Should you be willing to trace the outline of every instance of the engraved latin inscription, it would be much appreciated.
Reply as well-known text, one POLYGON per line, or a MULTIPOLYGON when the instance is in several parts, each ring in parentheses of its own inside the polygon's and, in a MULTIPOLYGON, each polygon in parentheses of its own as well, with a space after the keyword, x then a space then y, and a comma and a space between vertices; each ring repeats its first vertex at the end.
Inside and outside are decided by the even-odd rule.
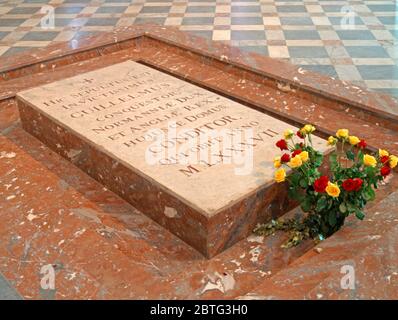
MULTIPOLYGON (((157 182, 189 202, 211 213, 264 184, 272 183, 273 168, 272 161, 278 151, 275 146, 276 141, 284 130, 292 126, 219 95, 159 71, 132 61, 125 62, 23 92, 17 96, 62 125, 78 134, 91 143, 101 148, 118 160, 157 182)), ((313 142, 323 147, 324 140, 315 138, 313 142)))

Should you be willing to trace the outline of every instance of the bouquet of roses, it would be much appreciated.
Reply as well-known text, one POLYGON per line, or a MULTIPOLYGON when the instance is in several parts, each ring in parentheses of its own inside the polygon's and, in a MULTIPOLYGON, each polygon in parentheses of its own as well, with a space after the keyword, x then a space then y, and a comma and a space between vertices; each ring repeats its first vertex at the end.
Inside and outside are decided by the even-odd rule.
POLYGON ((310 238, 317 240, 322 240, 340 229, 348 215, 355 214, 357 218, 362 220, 365 216, 363 210, 368 201, 372 201, 375 197, 375 190, 383 179, 390 174, 393 168, 397 166, 398 156, 390 155, 388 151, 380 149, 377 154, 370 154, 365 152, 366 142, 358 137, 349 134, 349 129, 340 129, 336 132, 336 136, 330 136, 327 141, 328 145, 334 148, 329 157, 329 165, 327 173, 322 174, 320 168, 323 162, 323 154, 313 148, 311 136, 316 129, 313 125, 308 124, 295 133, 291 130, 285 130, 283 139, 279 140, 275 145, 284 153, 274 159, 275 173, 275 181, 279 183, 288 181, 288 196, 300 203, 301 208, 306 214, 303 219, 273 220, 267 224, 258 226, 254 232, 260 235, 268 235, 280 230, 290 231, 291 235, 284 247, 290 247, 296 245, 305 239, 310 238), (291 170, 289 176, 285 168, 291 170))

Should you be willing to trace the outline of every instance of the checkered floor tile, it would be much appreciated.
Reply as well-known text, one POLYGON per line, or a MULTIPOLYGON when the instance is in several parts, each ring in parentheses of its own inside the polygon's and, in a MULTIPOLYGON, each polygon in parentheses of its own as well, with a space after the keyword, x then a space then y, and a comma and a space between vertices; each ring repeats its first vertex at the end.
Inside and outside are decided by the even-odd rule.
POLYGON ((245 50, 284 59, 308 69, 326 74, 344 80, 348 80, 371 89, 387 92, 398 97, 398 2, 394 0, 305 0, 301 1, 291 0, 176 0, 172 1, 160 0, 20 0, 0 1, 0 55, 10 55, 34 47, 41 47, 55 41, 68 41, 103 31, 110 31, 116 26, 126 26, 134 24, 149 23, 177 26, 182 30, 191 32, 213 40, 226 42, 245 50), (53 20, 48 15, 53 12, 53 20))

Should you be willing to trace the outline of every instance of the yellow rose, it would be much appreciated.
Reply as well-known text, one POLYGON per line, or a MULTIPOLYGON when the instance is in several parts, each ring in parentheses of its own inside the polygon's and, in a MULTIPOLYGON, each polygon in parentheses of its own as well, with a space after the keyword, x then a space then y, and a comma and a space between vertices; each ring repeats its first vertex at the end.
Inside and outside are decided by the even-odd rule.
POLYGON ((285 139, 289 139, 292 138, 292 137, 294 134, 293 130, 289 129, 288 129, 284 131, 284 137, 285 139))
POLYGON ((388 156, 389 156, 389 152, 385 150, 381 149, 379 149, 378 153, 379 151, 379 157, 388 156))
POLYGON ((303 162, 307 162, 309 158, 309 155, 307 151, 304 151, 299 154, 299 155, 302 161, 303 162))
POLYGON ((336 132, 336 136, 339 138, 343 138, 344 139, 348 137, 349 136, 349 132, 348 129, 340 129, 336 132))
POLYGON ((364 164, 367 166, 375 167, 377 163, 377 160, 373 156, 366 154, 363 159, 364 160, 364 164))
POLYGON ((331 146, 333 146, 337 143, 337 139, 335 137, 331 136, 328 138, 328 140, 327 144, 331 146))
POLYGON ((281 169, 278 169, 275 173, 274 177, 276 182, 279 183, 285 181, 286 175, 286 173, 284 169, 283 168, 279 168, 281 169))
POLYGON ((281 166, 281 157, 276 157, 274 160, 274 167, 276 168, 280 168, 281 166))
POLYGON ((292 168, 296 168, 301 166, 303 163, 302 159, 301 159, 300 155, 297 155, 291 159, 288 163, 288 166, 292 168))
POLYGON ((336 184, 329 182, 328 181, 328 185, 325 190, 326 190, 327 194, 332 197, 338 197, 340 193, 340 189, 337 184, 336 184))
POLYGON ((389 166, 392 168, 395 168, 397 166, 398 162, 398 157, 393 155, 391 155, 390 158, 389 162, 389 166))
POLYGON ((348 139, 350 144, 355 146, 356 145, 360 142, 360 139, 358 137, 354 136, 349 136, 349 138, 348 139))
POLYGON ((316 129, 315 127, 310 124, 308 124, 304 126, 301 130, 303 132, 307 134, 309 134, 315 131, 316 129))

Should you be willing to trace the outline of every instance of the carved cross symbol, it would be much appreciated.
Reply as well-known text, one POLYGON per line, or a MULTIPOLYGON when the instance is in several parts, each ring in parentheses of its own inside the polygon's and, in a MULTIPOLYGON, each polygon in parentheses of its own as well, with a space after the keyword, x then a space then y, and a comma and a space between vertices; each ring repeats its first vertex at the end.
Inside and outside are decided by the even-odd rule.
POLYGON ((223 151, 219 151, 219 154, 213 154, 213 156, 217 156, 220 157, 222 163, 224 161, 224 157, 229 158, 231 158, 231 156, 225 155, 221 152, 223 151))

